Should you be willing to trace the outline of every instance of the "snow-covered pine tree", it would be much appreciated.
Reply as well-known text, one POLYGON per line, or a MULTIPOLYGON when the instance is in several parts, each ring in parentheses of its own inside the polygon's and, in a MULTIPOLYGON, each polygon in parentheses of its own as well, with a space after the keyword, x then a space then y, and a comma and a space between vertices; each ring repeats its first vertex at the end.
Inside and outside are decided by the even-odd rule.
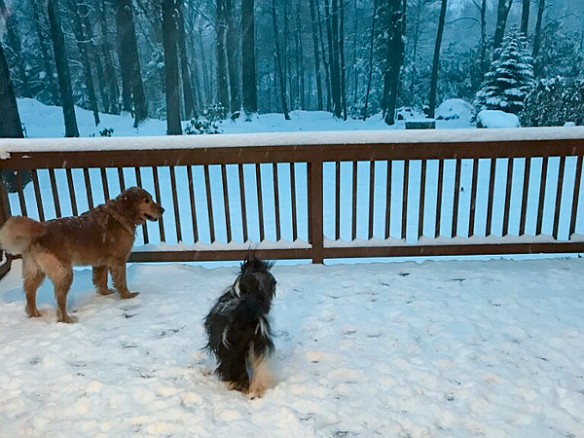
POLYGON ((474 105, 477 113, 485 109, 496 110, 501 110, 509 113, 518 114, 523 110, 525 99, 534 85, 533 62, 526 49, 526 40, 524 35, 515 28, 512 28, 503 40, 501 47, 496 52, 489 70, 485 75, 482 85, 475 96, 474 105))

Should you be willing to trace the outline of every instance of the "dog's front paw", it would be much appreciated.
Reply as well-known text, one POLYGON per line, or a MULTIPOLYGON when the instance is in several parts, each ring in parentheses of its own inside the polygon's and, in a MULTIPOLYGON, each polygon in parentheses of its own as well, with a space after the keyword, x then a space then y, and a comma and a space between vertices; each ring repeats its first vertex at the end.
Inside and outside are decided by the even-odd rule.
POLYGON ((29 318, 36 318, 41 317, 41 313, 40 312, 36 307, 32 308, 29 308, 27 305, 26 310, 26 314, 27 314, 29 318))
POLYGON ((76 323, 78 320, 78 318, 74 316, 64 315, 65 316, 61 316, 58 318, 58 322, 61 322, 69 324, 76 323))
POLYGON ((126 291, 128 292, 120 292, 120 297, 123 299, 129 299, 134 298, 139 295, 139 292, 132 292, 126 291))

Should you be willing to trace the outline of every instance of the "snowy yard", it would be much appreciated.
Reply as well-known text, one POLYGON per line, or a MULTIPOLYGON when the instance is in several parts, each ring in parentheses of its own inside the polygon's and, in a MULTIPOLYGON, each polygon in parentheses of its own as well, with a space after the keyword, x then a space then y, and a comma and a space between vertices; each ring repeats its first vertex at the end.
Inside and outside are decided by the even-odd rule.
POLYGON ((276 333, 274 367, 278 382, 262 399, 250 400, 238 393, 228 391, 211 373, 213 362, 201 348, 205 343, 201 321, 215 299, 234 279, 237 267, 208 268, 182 265, 131 265, 128 276, 131 288, 143 293, 133 301, 120 301, 116 296, 100 297, 92 291, 90 270, 78 270, 68 303, 80 322, 73 325, 57 324, 50 282, 39 290, 42 319, 26 319, 18 262, 0 285, 0 437, 73 437, 174 436, 371 437, 584 437, 584 292, 582 259, 550 259, 546 260, 448 261, 382 264, 285 266, 282 262, 273 269, 279 284, 272 314, 276 333))

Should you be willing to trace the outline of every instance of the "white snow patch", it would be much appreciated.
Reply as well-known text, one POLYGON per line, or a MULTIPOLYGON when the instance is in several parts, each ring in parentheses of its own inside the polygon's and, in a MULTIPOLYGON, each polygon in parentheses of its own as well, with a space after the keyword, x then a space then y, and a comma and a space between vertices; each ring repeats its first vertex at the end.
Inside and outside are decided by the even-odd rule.
POLYGON ((477 127, 486 128, 519 128, 521 127, 519 119, 515 114, 507 113, 503 111, 497 110, 484 110, 479 112, 477 116, 477 127))

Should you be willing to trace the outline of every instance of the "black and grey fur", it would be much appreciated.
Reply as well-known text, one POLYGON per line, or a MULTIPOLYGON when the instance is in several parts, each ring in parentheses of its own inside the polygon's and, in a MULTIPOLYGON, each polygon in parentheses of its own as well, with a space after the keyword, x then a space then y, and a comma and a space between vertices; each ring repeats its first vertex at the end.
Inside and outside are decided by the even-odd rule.
POLYGON ((204 325, 208 338, 207 348, 217 358, 217 367, 215 372, 221 380, 227 382, 231 389, 236 389, 253 397, 260 397, 270 384, 270 378, 265 363, 274 350, 271 328, 268 316, 276 289, 276 281, 270 271, 274 263, 265 262, 255 256, 248 256, 243 263, 239 274, 234 283, 217 301, 204 320, 204 325))

